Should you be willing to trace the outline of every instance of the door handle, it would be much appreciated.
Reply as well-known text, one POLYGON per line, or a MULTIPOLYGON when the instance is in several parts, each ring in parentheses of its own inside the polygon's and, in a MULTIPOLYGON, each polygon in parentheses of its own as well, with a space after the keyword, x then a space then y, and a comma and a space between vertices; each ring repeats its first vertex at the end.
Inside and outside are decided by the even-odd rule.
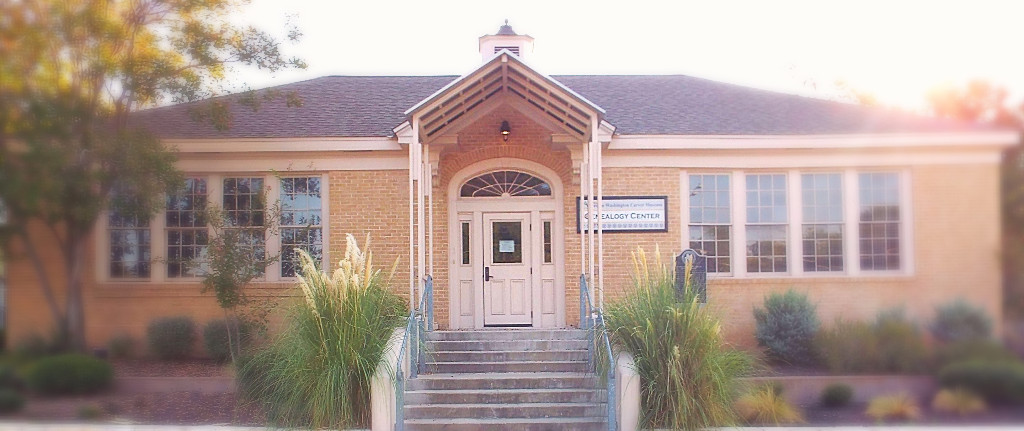
POLYGON ((493 277, 490 274, 489 267, 485 267, 484 272, 484 280, 485 282, 489 282, 493 277))

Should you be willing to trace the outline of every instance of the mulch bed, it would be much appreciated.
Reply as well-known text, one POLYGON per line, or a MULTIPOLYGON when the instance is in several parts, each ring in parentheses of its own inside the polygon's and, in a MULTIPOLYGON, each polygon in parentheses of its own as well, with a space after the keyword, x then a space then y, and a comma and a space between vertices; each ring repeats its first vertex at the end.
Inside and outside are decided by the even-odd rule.
POLYGON ((174 392, 166 393, 127 395, 111 393, 82 397, 52 397, 48 398, 30 397, 23 410, 10 418, 35 421, 58 422, 86 420, 107 421, 131 423, 187 425, 214 424, 256 425, 266 424, 263 412, 253 406, 238 403, 234 394, 203 394, 196 392, 174 392), (85 413, 99 414, 96 418, 85 413))
POLYGON ((230 377, 234 375, 234 371, 230 363, 222 363, 207 359, 195 359, 176 361, 161 361, 149 359, 120 359, 112 361, 115 374, 115 378, 120 377, 230 377))
MULTIPOLYGON (((224 424, 243 425, 265 425, 265 414, 258 408, 239 401, 234 393, 202 393, 195 391, 135 394, 121 393, 114 389, 100 394, 85 396, 49 397, 29 396, 23 410, 13 415, 0 416, 0 419, 11 419, 35 421, 60 422, 90 420, 124 423, 186 425, 224 424)), ((115 379, 134 377, 175 377, 190 378, 231 377, 234 373, 231 365, 203 359, 176 361, 160 361, 149 359, 127 359, 113 361, 115 379)))
MULTIPOLYGON (((934 411, 922 405, 922 418, 905 424, 914 425, 1003 425, 1024 424, 1024 410, 1017 407, 993 407, 985 413, 964 417, 934 411)), ((826 408, 818 406, 808 406, 802 408, 807 425, 875 425, 874 420, 864 414, 867 405, 860 403, 856 403, 840 408, 826 408)))

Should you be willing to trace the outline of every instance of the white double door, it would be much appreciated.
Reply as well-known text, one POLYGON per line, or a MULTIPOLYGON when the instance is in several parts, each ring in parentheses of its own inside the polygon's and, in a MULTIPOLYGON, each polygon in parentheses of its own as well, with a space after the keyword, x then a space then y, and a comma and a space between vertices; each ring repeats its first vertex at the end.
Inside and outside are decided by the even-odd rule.
POLYGON ((483 213, 483 252, 484 257, 483 280, 484 325, 491 326, 531 325, 533 321, 533 255, 531 213, 483 213))

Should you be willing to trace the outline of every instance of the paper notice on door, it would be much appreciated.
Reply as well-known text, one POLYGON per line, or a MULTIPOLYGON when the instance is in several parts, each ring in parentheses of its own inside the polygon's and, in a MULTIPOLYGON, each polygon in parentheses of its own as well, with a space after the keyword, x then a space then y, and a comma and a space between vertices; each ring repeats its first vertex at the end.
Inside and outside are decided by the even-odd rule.
POLYGON ((504 253, 515 253, 515 240, 499 240, 499 252, 504 253))

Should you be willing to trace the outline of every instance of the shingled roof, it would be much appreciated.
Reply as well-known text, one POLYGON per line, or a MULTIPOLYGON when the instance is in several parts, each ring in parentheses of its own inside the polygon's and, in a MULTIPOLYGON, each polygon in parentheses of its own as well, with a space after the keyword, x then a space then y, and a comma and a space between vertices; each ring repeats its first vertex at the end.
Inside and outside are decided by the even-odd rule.
MULTIPOLYGON (((867 107, 762 90, 681 75, 567 75, 552 77, 607 111, 606 120, 615 126, 617 134, 634 135, 664 134, 671 135, 790 135, 953 132, 987 130, 984 126, 913 115, 886 109, 867 107)), ((457 76, 328 76, 276 87, 281 92, 295 92, 303 102, 302 107, 288 107, 282 98, 266 103, 258 111, 232 102, 232 123, 228 130, 219 131, 208 125, 195 122, 190 114, 192 103, 140 111, 134 117, 135 122, 168 139, 272 138, 304 137, 391 137, 393 128, 406 121, 403 112, 453 80, 457 76)))

